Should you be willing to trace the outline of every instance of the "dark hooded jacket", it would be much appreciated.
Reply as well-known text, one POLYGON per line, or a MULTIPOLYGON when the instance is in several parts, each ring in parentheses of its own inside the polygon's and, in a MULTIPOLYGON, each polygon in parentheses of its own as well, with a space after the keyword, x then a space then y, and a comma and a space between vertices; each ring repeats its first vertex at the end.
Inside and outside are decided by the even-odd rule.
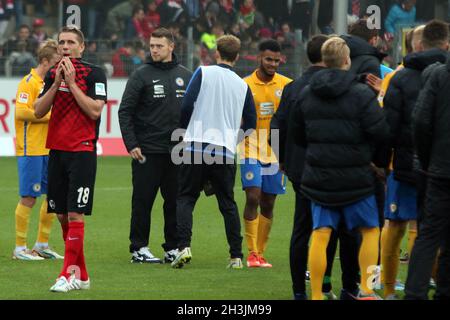
POLYGON ((450 91, 450 61, 445 64, 435 64, 427 68, 424 72, 424 76, 427 80, 424 88, 419 95, 413 116, 413 134, 417 153, 423 170, 425 170, 429 176, 436 178, 450 179, 450 110, 448 102, 448 95, 450 91))
POLYGON ((367 85, 357 82, 354 73, 335 69, 326 69, 316 73, 311 79, 310 84, 300 95, 289 122, 289 134, 293 135, 296 142, 306 148, 306 159, 301 186, 301 192, 314 202, 327 206, 344 206, 366 198, 374 193, 375 179, 371 166, 375 146, 387 139, 389 130, 382 111, 377 102, 375 94, 367 85))
POLYGON ((311 66, 303 73, 301 77, 290 83, 284 87, 283 92, 277 112, 273 116, 271 122, 271 130, 279 129, 279 150, 278 159, 280 163, 284 163, 284 170, 290 181, 294 183, 300 183, 303 172, 305 157, 305 149, 296 144, 292 136, 287 134, 288 128, 288 121, 297 98, 304 88, 308 85, 311 78, 316 72, 324 69, 325 67, 311 66))
POLYGON ((350 49, 351 67, 350 71, 358 75, 370 73, 377 76, 381 78, 380 65, 382 61, 387 55, 381 52, 376 48, 371 45, 365 40, 357 36, 341 36, 341 38, 345 40, 347 44, 350 49))
MULTIPOLYGON (((425 51, 414 53, 405 57, 404 62, 404 68, 396 73, 391 81, 384 98, 384 109, 386 114, 386 118, 390 128, 390 142, 387 147, 393 150, 393 158, 394 178, 399 181, 415 185, 417 176, 414 170, 414 165, 415 151, 413 142, 412 127, 412 116, 417 100, 420 91, 423 87, 422 80, 422 72, 429 66, 437 62, 445 63, 447 58, 447 52, 439 49, 433 49, 425 51)), ((391 155, 388 151, 387 158, 391 159, 391 155)))

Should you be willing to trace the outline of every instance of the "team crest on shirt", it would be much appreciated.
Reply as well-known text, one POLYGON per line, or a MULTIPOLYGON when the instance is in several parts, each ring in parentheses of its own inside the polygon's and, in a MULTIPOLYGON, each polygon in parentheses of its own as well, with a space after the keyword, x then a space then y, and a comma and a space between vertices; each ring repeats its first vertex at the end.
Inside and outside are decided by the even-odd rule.
POLYGON ((26 92, 22 92, 19 94, 18 101, 20 103, 24 103, 24 104, 28 103, 29 94, 25 93, 26 92))
POLYGON ((384 98, 385 94, 385 91, 384 90, 380 90, 380 92, 378 96, 378 101, 380 104, 383 103, 384 98))
POLYGON ((397 205, 394 203, 393 202, 390 206, 390 209, 391 213, 395 213, 397 210, 397 205))
POLYGON ((280 89, 275 91, 275 95, 279 98, 281 98, 282 94, 282 90, 280 89))
POLYGON ((177 85, 181 87, 184 86, 184 81, 181 77, 177 77, 175 81, 177 85))
POLYGON ((36 192, 40 192, 41 188, 41 187, 40 183, 37 183, 33 185, 33 190, 36 192))
POLYGON ((59 88, 57 89, 60 91, 66 92, 70 92, 70 90, 68 86, 65 82, 66 81, 62 80, 59 88))
POLYGON ((248 180, 253 180, 254 176, 254 173, 250 171, 245 174, 245 178, 248 180))
POLYGON ((49 203, 48 203, 51 209, 55 209, 56 206, 54 200, 49 200, 49 203))

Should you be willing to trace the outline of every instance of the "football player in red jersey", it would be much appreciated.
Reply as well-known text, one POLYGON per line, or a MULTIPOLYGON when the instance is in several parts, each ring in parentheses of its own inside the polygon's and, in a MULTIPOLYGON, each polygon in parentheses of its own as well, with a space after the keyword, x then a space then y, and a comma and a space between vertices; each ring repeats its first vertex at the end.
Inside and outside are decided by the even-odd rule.
POLYGON ((106 100, 106 76, 100 67, 88 63, 80 60, 85 47, 83 33, 76 27, 63 27, 58 35, 58 50, 63 57, 60 62, 48 72, 45 78, 43 90, 39 98, 35 103, 35 116, 40 119, 52 109, 46 146, 50 151, 48 170, 48 212, 56 213, 61 224, 65 243, 65 251, 64 266, 55 284, 49 289, 54 292, 67 292, 71 290, 90 289, 90 282, 85 263, 84 254, 84 215, 91 215, 96 169, 96 144, 101 113, 106 100))

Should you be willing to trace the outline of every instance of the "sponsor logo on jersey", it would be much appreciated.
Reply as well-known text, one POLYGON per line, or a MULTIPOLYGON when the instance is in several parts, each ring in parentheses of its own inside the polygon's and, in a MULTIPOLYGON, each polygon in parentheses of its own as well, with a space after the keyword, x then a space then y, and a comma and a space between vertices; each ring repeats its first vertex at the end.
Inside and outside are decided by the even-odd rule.
POLYGON ((271 102, 262 102, 260 105, 260 111, 259 109, 260 115, 261 116, 270 116, 274 114, 274 104, 271 102))
POLYGON ((106 87, 104 83, 95 83, 95 91, 96 95, 106 96, 106 87))
POLYGON ((165 97, 165 93, 164 86, 162 85, 154 85, 154 96, 152 97, 157 98, 163 98, 165 97))
POLYGON ((19 97, 18 102, 20 103, 24 103, 24 104, 28 103, 29 95, 28 93, 21 92, 20 94, 19 92, 19 97))
POLYGON ((282 97, 282 90, 280 89, 275 91, 275 95, 280 98, 282 97))

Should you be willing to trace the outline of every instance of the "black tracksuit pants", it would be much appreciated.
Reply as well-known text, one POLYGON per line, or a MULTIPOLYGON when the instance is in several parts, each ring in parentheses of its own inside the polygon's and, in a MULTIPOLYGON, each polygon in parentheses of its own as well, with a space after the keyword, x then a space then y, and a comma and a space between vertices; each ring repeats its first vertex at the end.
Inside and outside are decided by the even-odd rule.
POLYGON ((234 190, 236 170, 236 165, 232 159, 232 164, 181 164, 179 170, 179 190, 177 198, 177 224, 178 246, 180 250, 186 247, 190 247, 192 235, 193 217, 193 210, 206 181, 210 181, 215 193, 219 208, 224 220, 227 240, 230 248, 229 252, 231 258, 243 258, 242 245, 241 227, 237 204, 234 199, 234 190))
POLYGON ((170 154, 145 154, 146 162, 142 164, 135 160, 132 160, 132 182, 133 186, 132 203, 132 209, 130 235, 130 252, 137 251, 142 247, 146 247, 149 243, 151 222, 151 213, 154 201, 159 189, 164 200, 163 210, 164 216, 164 231, 165 243, 161 245, 165 251, 169 251, 173 249, 177 248, 176 229, 176 199, 178 188, 178 167, 172 163, 170 154))
POLYGON ((405 288, 405 299, 428 299, 429 282, 431 275, 434 262, 439 248, 441 249, 438 264, 436 299, 450 299, 450 209, 450 179, 439 179, 428 177, 427 181, 425 205, 424 215, 419 225, 419 232, 413 248, 409 264, 408 275, 405 288))

